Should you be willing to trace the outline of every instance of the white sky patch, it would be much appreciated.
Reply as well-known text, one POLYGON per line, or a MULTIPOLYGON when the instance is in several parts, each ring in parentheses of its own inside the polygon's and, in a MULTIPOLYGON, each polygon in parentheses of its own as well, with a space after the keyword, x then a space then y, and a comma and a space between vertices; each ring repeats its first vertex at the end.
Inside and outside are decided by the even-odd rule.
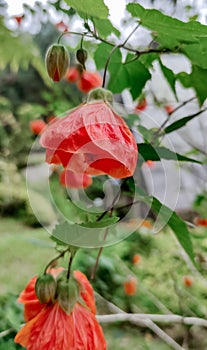
MULTIPOLYGON (((111 0, 104 0, 105 4, 108 6, 110 14, 110 18, 115 25, 119 24, 121 19, 124 15, 124 11, 126 4, 125 5, 125 0, 119 0, 118 3, 118 7, 117 5, 117 1, 111 0)), ((17 0, 19 1, 11 0, 5 0, 8 5, 8 9, 7 11, 10 16, 19 15, 23 14, 23 4, 27 4, 33 7, 36 1, 37 0, 17 0)), ((45 4, 47 3, 47 0, 41 0, 40 3, 45 4)))

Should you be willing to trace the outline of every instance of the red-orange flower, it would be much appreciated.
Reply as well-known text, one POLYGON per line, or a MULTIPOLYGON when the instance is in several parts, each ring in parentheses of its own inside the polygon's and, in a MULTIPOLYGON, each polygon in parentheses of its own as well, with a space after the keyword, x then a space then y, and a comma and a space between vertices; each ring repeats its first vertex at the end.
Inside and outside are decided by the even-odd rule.
POLYGON ((194 220, 193 219, 195 225, 200 226, 207 226, 207 218, 197 217, 195 217, 194 220))
POLYGON ((49 163, 61 164, 66 168, 76 173, 94 175, 107 174, 116 178, 125 178, 133 175, 136 167, 138 151, 135 139, 124 120, 112 109, 108 103, 103 100, 99 101, 94 100, 83 104, 78 107, 66 116, 48 127, 42 135, 40 141, 41 145, 46 148, 46 161, 49 163))
POLYGON ((38 135, 42 132, 46 125, 46 123, 42 120, 32 120, 34 121, 30 121, 30 125, 29 123, 31 131, 36 135, 38 135))
POLYGON ((102 330, 95 317, 96 310, 95 305, 93 289, 85 275, 78 271, 74 271, 73 275, 79 286, 80 290, 80 295, 71 312, 68 314, 62 309, 57 301, 53 304, 45 304, 41 311, 32 318, 18 333, 15 338, 15 341, 30 350, 38 350, 42 349, 47 350, 78 350, 82 349, 101 350, 106 350, 106 344, 102 330))
POLYGON ((147 101, 145 97, 142 98, 142 100, 141 98, 135 108, 135 112, 137 112, 145 110, 147 106, 147 101))
POLYGON ((84 188, 89 187, 92 183, 92 179, 89 175, 85 174, 78 174, 73 172, 69 170, 65 170, 60 173, 59 180, 62 185, 66 187, 73 188, 84 188))
POLYGON ((95 72, 90 72, 85 70, 82 73, 79 80, 78 79, 77 85, 78 89, 84 93, 87 93, 93 89, 96 88, 100 87, 102 83, 102 78, 99 73, 95 72))
POLYGON ((70 83, 77 82, 80 78, 80 72, 78 68, 76 67, 72 67, 68 69, 66 73, 65 78, 67 81, 72 82, 70 83))
POLYGON ((136 294, 137 290, 137 281, 136 277, 130 276, 126 281, 125 279, 123 286, 125 294, 129 296, 134 296, 136 294))

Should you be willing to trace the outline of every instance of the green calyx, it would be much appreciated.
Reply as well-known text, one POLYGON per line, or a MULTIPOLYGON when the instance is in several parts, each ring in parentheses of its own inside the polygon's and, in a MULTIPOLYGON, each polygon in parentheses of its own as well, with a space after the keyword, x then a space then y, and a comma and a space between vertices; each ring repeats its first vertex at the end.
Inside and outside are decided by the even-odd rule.
POLYGON ((35 284, 35 293, 40 302, 40 303, 44 304, 47 303, 54 302, 56 293, 56 282, 54 278, 51 274, 47 273, 48 274, 44 274, 38 277, 35 284))
POLYGON ((81 300, 80 296, 80 292, 78 282, 71 276, 69 280, 66 280, 63 275, 57 280, 56 298, 60 306, 67 314, 71 313, 76 303, 80 301, 81 300))
POLYGON ((101 100, 105 102, 112 103, 113 101, 113 95, 111 91, 104 88, 97 88, 92 90, 91 90, 88 95, 87 102, 90 102, 96 100, 101 100))

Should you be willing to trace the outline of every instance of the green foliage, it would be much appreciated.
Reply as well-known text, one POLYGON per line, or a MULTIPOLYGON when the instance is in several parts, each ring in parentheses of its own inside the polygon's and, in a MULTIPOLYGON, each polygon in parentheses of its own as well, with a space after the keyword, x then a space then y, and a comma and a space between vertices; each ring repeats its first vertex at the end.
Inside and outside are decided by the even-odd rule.
POLYGON ((201 106, 205 100, 207 96, 206 84, 205 84, 207 77, 207 70, 194 65, 193 64, 192 69, 192 70, 190 74, 183 72, 177 75, 177 79, 182 83, 184 87, 188 88, 193 87, 196 93, 198 99, 200 103, 201 106))
MULTIPOLYGON (((116 48, 111 57, 108 69, 110 76, 108 84, 108 89, 115 93, 121 93, 124 89, 129 88, 132 95, 133 99, 136 99, 139 95, 144 87, 148 79, 150 79, 151 75, 146 67, 142 64, 140 60, 130 61, 134 57, 130 54, 127 55, 125 62, 122 62, 122 54, 120 49, 116 48)), ((101 43, 95 52, 94 57, 95 62, 98 69, 103 68, 107 59, 111 53, 112 48, 109 44, 101 43)))
POLYGON ((204 37, 207 33, 207 29, 205 25, 200 24, 199 22, 193 21, 187 22, 183 22, 175 18, 168 16, 157 10, 151 9, 146 9, 140 5, 133 3, 129 3, 126 7, 130 14, 134 17, 138 17, 141 24, 154 32, 156 40, 161 44, 161 46, 172 50, 175 49, 180 48, 183 43, 189 44, 194 43, 194 44, 199 42, 200 38, 204 37))
POLYGON ((111 22, 107 19, 99 19, 93 18, 93 22, 98 33, 102 38, 107 38, 110 34, 114 33, 117 37, 120 37, 120 33, 121 34, 119 30, 113 26, 111 22))
POLYGON ((34 43, 31 36, 25 34, 21 36, 15 36, 12 32, 7 29, 3 23, 2 19, 0 19, 0 40, 1 44, 0 61, 0 68, 3 69, 8 65, 9 65, 12 71, 17 72, 21 66, 25 70, 27 70, 30 64, 36 69, 47 84, 49 83, 42 58, 41 57, 39 49, 34 43))
POLYGON ((184 117, 174 122, 165 128, 164 127, 164 131, 167 135, 167 133, 170 133, 174 131, 183 127, 184 126, 190 121, 205 111, 207 110, 205 109, 201 110, 200 111, 189 116, 184 117))
POLYGON ((172 160, 177 161, 184 161, 196 163, 200 163, 199 161, 185 156, 179 154, 172 151, 171 150, 164 147, 160 147, 154 146, 148 143, 141 143, 139 144, 138 145, 138 149, 141 156, 138 161, 140 166, 141 166, 143 162, 149 160, 158 161, 162 159, 172 160))
POLYGON ((78 12, 82 13, 85 15, 94 17, 102 19, 104 19, 108 17, 109 13, 107 6, 104 4, 103 0, 96 0, 95 2, 92 0, 78 0, 80 1, 72 0, 63 0, 67 3, 66 4, 70 6, 78 12))
POLYGON ((159 60, 159 63, 162 71, 164 75, 164 76, 168 82, 174 94, 176 99, 178 99, 177 97, 175 85, 176 81, 176 76, 173 72, 173 71, 169 69, 169 68, 164 65, 163 64, 161 60, 159 60))
POLYGON ((171 210, 170 208, 166 206, 162 203, 156 198, 151 196, 147 196, 143 189, 136 187, 136 189, 139 194, 138 198, 142 201, 144 201, 150 207, 152 211, 156 213, 163 222, 164 226, 167 225, 171 228, 179 242, 182 247, 194 264, 195 264, 192 243, 188 229, 186 223, 177 215, 175 211, 171 210))

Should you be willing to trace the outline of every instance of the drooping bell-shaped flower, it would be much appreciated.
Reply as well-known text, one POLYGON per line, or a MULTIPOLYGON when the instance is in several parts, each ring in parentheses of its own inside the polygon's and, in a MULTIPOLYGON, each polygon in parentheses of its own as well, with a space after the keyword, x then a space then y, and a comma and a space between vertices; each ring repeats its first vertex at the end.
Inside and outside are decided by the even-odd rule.
POLYGON ((108 91, 104 89, 94 89, 89 95, 87 102, 82 104, 72 111, 66 116, 47 128, 43 133, 40 140, 41 145, 46 148, 46 161, 49 163, 62 164, 65 168, 77 173, 93 175, 107 174, 116 178, 125 178, 133 175, 136 167, 138 152, 135 138, 129 129, 123 118, 116 113, 111 106, 112 94, 108 91))
MULTIPOLYGON (((42 305, 42 309, 32 318, 25 325, 17 334, 15 338, 15 342, 20 344, 28 350, 78 350, 82 349, 99 350, 106 350, 106 344, 102 330, 95 317, 96 310, 93 289, 85 275, 78 271, 74 271, 71 282, 64 279, 65 275, 63 272, 57 276, 57 286, 59 283, 59 288, 57 288, 57 299, 52 303, 42 305), (71 292, 71 285, 73 287, 71 292)), ((32 291, 31 284, 30 286, 30 294, 32 291)), ((25 295, 27 300, 27 292, 25 295)))

